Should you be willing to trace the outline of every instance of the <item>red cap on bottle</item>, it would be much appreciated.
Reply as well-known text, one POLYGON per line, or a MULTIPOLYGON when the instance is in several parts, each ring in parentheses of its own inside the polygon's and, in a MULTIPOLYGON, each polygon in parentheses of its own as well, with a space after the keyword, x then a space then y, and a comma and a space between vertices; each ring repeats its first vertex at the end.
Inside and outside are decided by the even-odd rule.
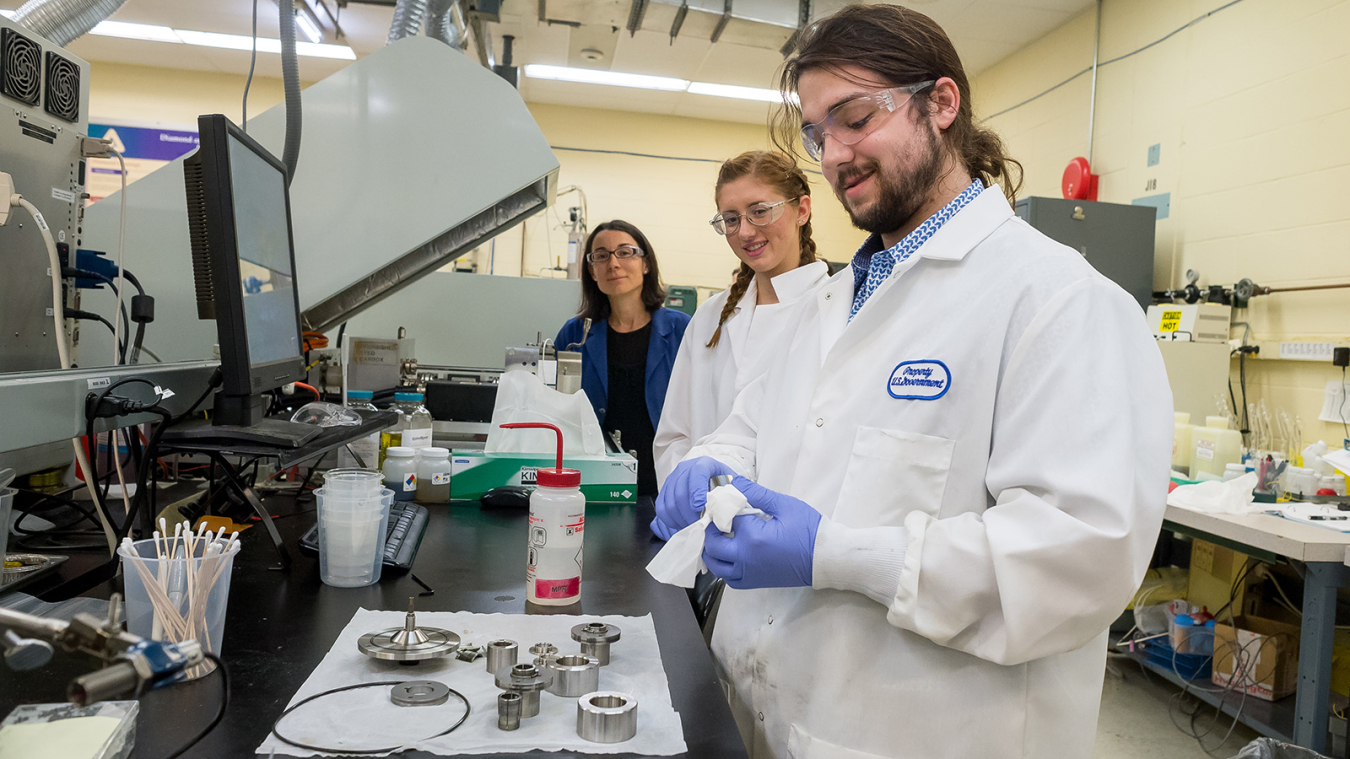
POLYGON ((505 429, 516 429, 535 428, 552 430, 557 435, 556 462, 556 469, 541 468, 537 470, 536 477, 537 484, 542 487, 565 488, 572 488, 579 487, 581 483, 580 472, 574 469, 563 469, 563 437, 559 428, 553 424, 543 423, 512 423, 499 426, 505 429))

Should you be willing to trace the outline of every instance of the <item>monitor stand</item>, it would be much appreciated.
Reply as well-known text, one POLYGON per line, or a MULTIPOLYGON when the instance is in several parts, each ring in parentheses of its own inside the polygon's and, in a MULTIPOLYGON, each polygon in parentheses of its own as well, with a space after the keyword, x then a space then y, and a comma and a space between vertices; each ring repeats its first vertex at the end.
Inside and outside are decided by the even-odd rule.
POLYGON ((211 422, 189 422, 171 427, 164 432, 164 440, 175 442, 199 441, 252 443, 279 448, 299 448, 321 434, 324 430, 318 426, 262 416, 266 407, 264 396, 228 396, 218 392, 215 396, 211 422))

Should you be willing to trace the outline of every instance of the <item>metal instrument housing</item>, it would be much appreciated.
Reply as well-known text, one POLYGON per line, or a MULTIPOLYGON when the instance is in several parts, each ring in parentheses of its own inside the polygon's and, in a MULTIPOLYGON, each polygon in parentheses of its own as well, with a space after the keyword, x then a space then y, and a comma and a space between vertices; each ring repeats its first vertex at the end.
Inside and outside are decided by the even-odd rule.
POLYGON ((601 691, 583 695, 578 701, 577 712, 577 732, 579 737, 595 743, 618 743, 634 738, 637 728, 637 699, 629 694, 601 691))

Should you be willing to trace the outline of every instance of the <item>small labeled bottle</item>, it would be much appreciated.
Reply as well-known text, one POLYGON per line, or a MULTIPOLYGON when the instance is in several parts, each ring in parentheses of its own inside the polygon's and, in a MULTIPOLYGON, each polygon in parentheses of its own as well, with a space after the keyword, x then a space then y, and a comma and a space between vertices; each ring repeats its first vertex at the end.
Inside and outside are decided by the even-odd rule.
POLYGON ((422 393, 410 392, 400 392, 395 394, 395 400, 405 415, 405 419, 401 434, 400 446, 416 449, 424 448, 432 445, 433 429, 433 419, 423 404, 424 397, 422 393))
POLYGON ((379 468, 383 469, 388 449, 402 444, 402 431, 407 422, 407 418, 402 409, 396 403, 390 410, 396 414, 396 418, 393 424, 380 433, 379 468))
POLYGON ((383 470, 383 481, 385 486, 394 492, 394 501, 413 501, 417 491, 416 456, 414 449, 402 446, 393 446, 387 449, 383 470))
POLYGON ((585 518, 585 498, 580 489, 581 480, 579 470, 563 468, 563 440, 561 431, 555 425, 542 423, 518 423, 501 425, 508 429, 531 428, 551 429, 557 436, 556 469, 541 468, 536 471, 537 486, 530 499, 526 578, 528 602, 541 605, 559 606, 573 604, 580 600, 585 518))
MULTIPOLYGON (((364 437, 350 442, 338 449, 339 468, 361 468, 372 469, 380 467, 381 436, 380 432, 372 432, 364 437), (359 463, 352 453, 360 458, 359 463)), ((373 392, 353 390, 347 393, 347 408, 356 410, 379 411, 372 403, 373 392)))
POLYGON ((451 472, 452 468, 448 449, 439 447, 427 447, 419 450, 417 460, 417 479, 416 500, 423 503, 448 503, 450 499, 451 472))

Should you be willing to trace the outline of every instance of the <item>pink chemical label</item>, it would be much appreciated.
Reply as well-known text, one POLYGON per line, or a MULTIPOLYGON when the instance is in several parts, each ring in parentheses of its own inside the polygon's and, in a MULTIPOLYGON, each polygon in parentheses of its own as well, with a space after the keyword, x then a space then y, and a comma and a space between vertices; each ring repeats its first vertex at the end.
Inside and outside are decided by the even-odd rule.
POLYGON ((579 594, 580 577, 575 577, 561 580, 553 580, 535 579, 535 597, 543 599, 555 599, 575 597, 579 594))

